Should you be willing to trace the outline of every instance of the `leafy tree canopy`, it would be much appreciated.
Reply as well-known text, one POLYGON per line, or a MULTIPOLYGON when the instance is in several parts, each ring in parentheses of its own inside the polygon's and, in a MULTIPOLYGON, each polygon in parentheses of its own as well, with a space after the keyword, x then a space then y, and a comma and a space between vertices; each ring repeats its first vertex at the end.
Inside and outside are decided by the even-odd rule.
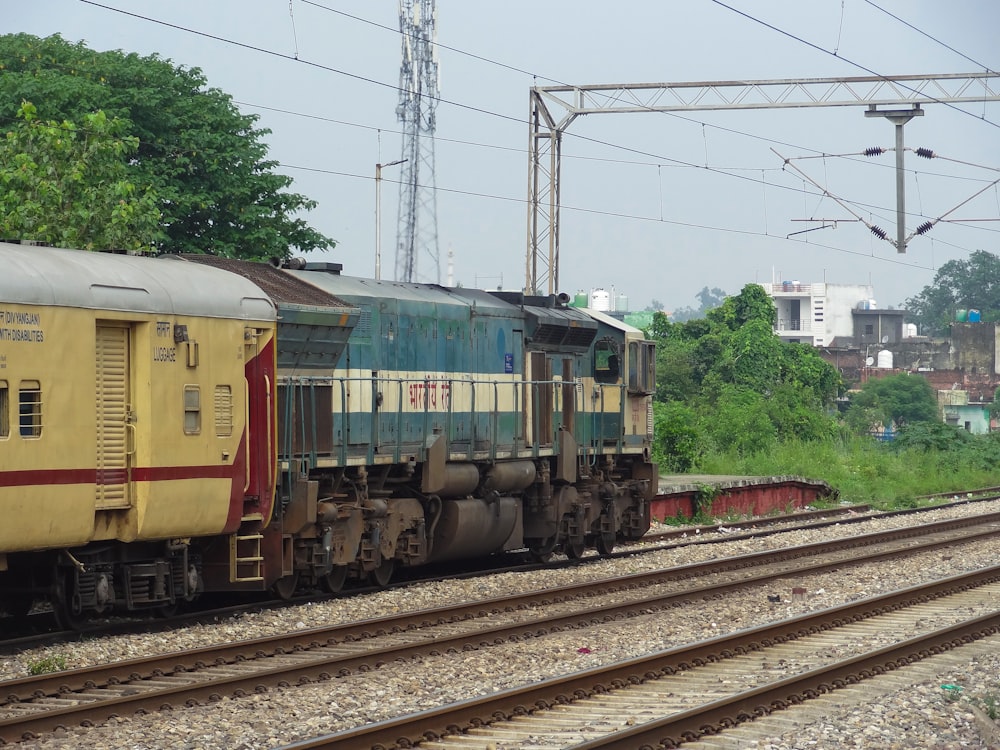
POLYGON ((708 311, 722 304, 726 298, 726 294, 721 288, 714 288, 710 289, 706 286, 698 293, 694 296, 699 300, 699 307, 696 309, 689 306, 676 309, 671 316, 675 322, 680 322, 692 320, 706 315, 708 311))
POLYGON ((335 243, 295 216, 317 205, 302 195, 285 191, 293 180, 273 172, 276 162, 267 160, 266 129, 255 127, 257 116, 240 114, 229 95, 210 87, 199 68, 185 69, 155 55, 144 57, 119 51, 98 52, 55 35, 44 39, 26 34, 0 35, 0 123, 13 123, 21 101, 33 101, 40 119, 84 123, 84 117, 101 110, 117 127, 114 137, 138 139, 138 147, 130 157, 128 181, 142 194, 155 195, 162 218, 162 250, 166 252, 205 252, 251 259, 289 256, 293 247, 303 251, 333 247, 335 243))
POLYGON ((984 322, 1000 320, 1000 257, 986 251, 978 250, 971 253, 967 260, 954 260, 944 263, 936 273, 933 282, 915 296, 907 300, 906 304, 911 316, 920 326, 922 332, 930 334, 947 332, 959 309, 979 309, 984 322))
POLYGON ((901 427, 915 423, 939 421, 936 394, 926 378, 904 373, 870 380, 863 384, 859 392, 852 396, 847 419, 854 426, 869 429, 873 426, 873 421, 880 421, 887 426, 892 422, 901 427), (859 418, 858 414, 863 414, 864 418, 859 418))
POLYGON ((94 249, 149 250, 158 237, 160 215, 154 193, 150 189, 138 190, 129 180, 128 158, 138 147, 137 138, 121 136, 122 122, 116 119, 110 120, 101 111, 83 116, 81 124, 38 120, 35 106, 26 101, 18 111, 18 122, 0 141, 0 237, 32 240, 55 246, 94 249))
POLYGON ((710 320, 724 325, 734 330, 752 321, 758 321, 764 323, 767 327, 772 328, 776 320, 777 312, 771 299, 767 294, 763 287, 757 284, 748 284, 743 289, 740 294, 732 297, 727 297, 720 306, 709 311, 706 316, 710 320))
POLYGON ((842 385, 840 375, 809 346, 784 343, 773 333, 774 305, 761 286, 752 284, 708 313, 707 318, 671 323, 663 315, 655 316, 648 334, 657 340, 657 391, 654 399, 665 407, 657 411, 656 438, 665 465, 675 471, 696 461, 698 453, 691 447, 693 439, 743 454, 765 451, 782 439, 817 439, 832 436, 835 422, 826 412, 842 385), (697 425, 684 422, 696 418, 697 425))

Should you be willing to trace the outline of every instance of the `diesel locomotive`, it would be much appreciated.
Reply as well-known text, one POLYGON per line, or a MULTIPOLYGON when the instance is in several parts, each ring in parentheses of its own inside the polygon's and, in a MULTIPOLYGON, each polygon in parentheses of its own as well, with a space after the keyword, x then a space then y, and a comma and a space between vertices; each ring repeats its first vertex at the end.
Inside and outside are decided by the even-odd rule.
POLYGON ((396 569, 524 550, 542 561, 556 552, 577 558, 589 547, 607 554, 618 541, 646 533, 657 471, 650 458, 655 350, 640 331, 598 311, 568 307, 566 298, 350 277, 336 263, 253 263, 204 255, 143 257, 0 243, 0 609, 16 616, 46 598, 67 625, 102 612, 167 611, 206 592, 274 592, 284 597, 313 586, 336 592, 353 580, 388 584, 396 569))

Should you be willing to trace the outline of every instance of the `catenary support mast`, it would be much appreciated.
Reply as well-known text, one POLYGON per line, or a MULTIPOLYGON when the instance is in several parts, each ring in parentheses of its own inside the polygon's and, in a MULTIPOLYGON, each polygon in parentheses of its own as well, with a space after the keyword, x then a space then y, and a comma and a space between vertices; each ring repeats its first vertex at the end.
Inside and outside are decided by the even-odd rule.
MULTIPOLYGON (((579 115, 603 113, 672 112, 704 110, 765 109, 866 105, 874 113, 879 106, 907 106, 916 109, 925 104, 1000 101, 1000 73, 985 73, 865 77, 665 83, 643 83, 539 87, 530 88, 527 243, 525 292, 539 294, 558 293, 559 263, 560 181, 561 142, 563 133, 579 115)), ((900 232, 899 251, 906 249, 900 232)))

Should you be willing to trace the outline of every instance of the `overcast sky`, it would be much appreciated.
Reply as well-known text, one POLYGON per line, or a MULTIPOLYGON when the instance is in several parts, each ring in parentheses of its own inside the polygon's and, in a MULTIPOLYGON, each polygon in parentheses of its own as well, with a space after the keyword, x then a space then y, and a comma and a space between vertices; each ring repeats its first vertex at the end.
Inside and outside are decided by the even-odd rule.
MULTIPOLYGON (((655 298, 669 309, 698 305, 695 294, 706 286, 736 294, 745 283, 788 280, 873 285, 879 306, 899 306, 933 280, 937 267, 981 249, 1000 254, 1000 192, 995 185, 956 210, 957 206, 1000 177, 1000 102, 970 105, 930 104, 904 127, 906 147, 932 149, 940 158, 928 160, 906 152, 907 229, 948 214, 947 219, 899 253, 821 191, 840 198, 896 238, 894 154, 859 156, 867 147, 894 147, 894 127, 883 118, 865 118, 865 107, 590 115, 574 121, 563 145, 560 288, 569 293, 601 287, 627 295, 631 309, 642 309, 655 298), (808 218, 838 220, 836 228, 809 230, 808 218), (823 189, 782 164, 787 157, 823 189)), ((436 153, 437 221, 444 280, 447 254, 453 253, 453 281, 468 286, 522 288, 526 251, 529 88, 533 85, 669 82, 968 73, 1000 69, 1000 4, 992 0, 732 0, 615 0, 507 0, 503 2, 437 0, 441 103, 437 109, 436 153)), ((396 113, 401 48, 397 3, 388 0, 111 0, 38 0, 5 3, 5 29, 86 42, 90 47, 160 55, 181 66, 196 67, 271 131, 270 154, 294 180, 293 189, 319 202, 307 221, 339 243, 331 257, 355 275, 375 274, 375 164, 400 158, 401 138, 396 113)), ((385 169, 382 196, 382 278, 391 278, 395 265, 398 171, 385 169)))

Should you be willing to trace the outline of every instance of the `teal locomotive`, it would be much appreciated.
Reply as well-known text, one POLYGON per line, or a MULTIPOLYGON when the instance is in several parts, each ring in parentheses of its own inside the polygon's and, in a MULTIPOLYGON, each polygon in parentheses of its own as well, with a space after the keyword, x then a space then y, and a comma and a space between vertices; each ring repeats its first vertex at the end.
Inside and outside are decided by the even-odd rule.
POLYGON ((648 529, 657 473, 651 455, 655 346, 638 330, 602 312, 568 307, 568 298, 358 278, 343 274, 341 264, 296 262, 282 269, 194 256, 249 276, 269 294, 277 307, 277 495, 274 520, 262 529, 250 528, 229 543, 229 578, 250 589, 266 584, 287 595, 300 586, 318 584, 335 593, 350 581, 368 580, 385 586, 398 568, 524 549, 541 561, 556 553, 579 558, 588 547, 608 554, 619 540, 639 539, 648 529), (262 576, 254 558, 271 563, 262 576))

